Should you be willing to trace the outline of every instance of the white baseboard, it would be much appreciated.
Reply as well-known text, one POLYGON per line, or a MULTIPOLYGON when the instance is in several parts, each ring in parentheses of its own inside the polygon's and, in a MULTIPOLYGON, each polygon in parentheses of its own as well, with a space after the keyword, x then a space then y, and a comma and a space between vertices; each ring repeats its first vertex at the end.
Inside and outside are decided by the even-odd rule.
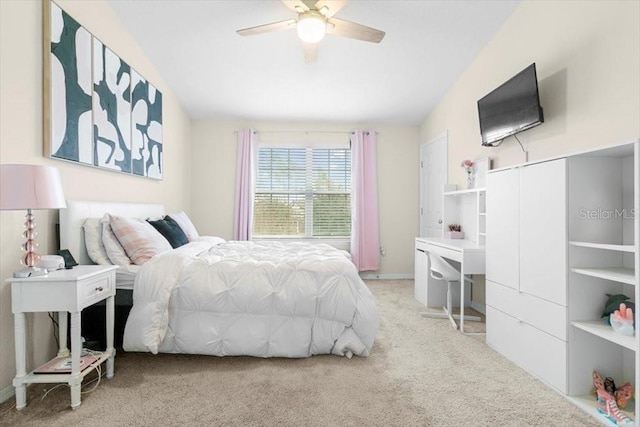
POLYGON ((1 390, 0 391, 0 403, 7 401, 15 396, 15 391, 14 387, 10 385, 1 390))
POLYGON ((477 311, 486 316, 486 308, 485 304, 476 302, 475 301, 471 301, 470 303, 470 307, 477 311))
POLYGON ((407 273, 394 273, 380 274, 373 272, 375 273, 360 273, 360 277, 364 280, 399 280, 414 279, 414 275, 407 273))

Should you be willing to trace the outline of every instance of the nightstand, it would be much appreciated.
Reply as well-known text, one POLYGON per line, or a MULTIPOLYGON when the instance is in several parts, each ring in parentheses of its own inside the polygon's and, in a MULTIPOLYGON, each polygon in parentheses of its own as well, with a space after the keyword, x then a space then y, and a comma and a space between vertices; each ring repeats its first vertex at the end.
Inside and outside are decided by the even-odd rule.
POLYGON ((47 275, 30 278, 11 278, 7 280, 12 285, 12 310, 14 314, 14 324, 16 363, 16 376, 13 382, 16 395, 16 409, 23 409, 26 405, 26 383, 68 383, 71 390, 71 408, 76 409, 81 403, 81 384, 85 376, 106 361, 106 376, 111 379, 114 374, 114 363, 115 351, 113 345, 115 278, 116 265, 81 265, 68 270, 60 270, 52 272, 47 275), (25 312, 58 312, 59 334, 59 348, 58 357, 71 357, 71 371, 67 373, 26 373, 26 333, 25 312), (87 368, 81 369, 80 363, 82 347, 81 340, 81 311, 85 308, 106 299, 106 325, 107 347, 87 368), (71 315, 70 331, 71 353, 67 347, 67 312, 71 315))

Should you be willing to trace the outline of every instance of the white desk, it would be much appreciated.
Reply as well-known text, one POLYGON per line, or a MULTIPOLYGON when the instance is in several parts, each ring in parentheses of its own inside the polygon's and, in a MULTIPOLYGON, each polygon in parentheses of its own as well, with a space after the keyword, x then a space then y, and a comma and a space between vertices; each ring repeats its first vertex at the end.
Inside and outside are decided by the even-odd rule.
MULTIPOLYGON (((465 295, 464 276, 470 274, 485 274, 485 246, 469 240, 436 238, 428 237, 418 237, 415 242, 416 248, 416 299, 426 305, 431 306, 436 304, 441 306, 444 301, 444 294, 429 292, 430 280, 428 270, 424 271, 418 270, 428 269, 428 263, 418 262, 419 252, 425 253, 425 256, 429 252, 435 252, 444 258, 459 262, 461 274, 460 309, 460 331, 464 333, 464 315, 465 295), (430 300, 425 296, 429 294, 435 295, 438 301, 430 300), (418 289, 421 286, 425 287, 422 298, 418 289), (426 278, 426 283, 418 283, 419 280, 424 281, 426 278)), ((439 286, 439 288, 444 289, 444 287, 439 286)))

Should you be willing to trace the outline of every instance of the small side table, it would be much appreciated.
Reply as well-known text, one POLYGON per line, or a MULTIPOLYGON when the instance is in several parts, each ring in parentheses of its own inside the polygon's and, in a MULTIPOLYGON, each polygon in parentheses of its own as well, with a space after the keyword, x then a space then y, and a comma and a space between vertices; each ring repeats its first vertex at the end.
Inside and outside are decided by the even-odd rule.
POLYGON ((13 381, 16 397, 16 409, 23 409, 26 405, 26 383, 68 383, 71 390, 71 406, 74 410, 81 405, 81 386, 84 376, 98 367, 102 362, 106 361, 106 376, 111 379, 114 374, 114 364, 115 350, 113 346, 114 328, 115 271, 118 266, 104 265, 81 265, 69 270, 57 270, 46 275, 29 278, 11 278, 6 280, 12 284, 12 311, 14 315, 14 324, 16 363, 16 376, 13 381), (59 348, 58 357, 71 357, 71 373, 38 374, 33 372, 26 374, 26 333, 25 312, 54 312, 58 312, 59 334, 59 348), (81 370, 80 365, 82 347, 81 340, 81 311, 85 308, 106 299, 106 326, 107 348, 89 368, 81 370), (71 323, 70 333, 71 353, 67 347, 67 313, 70 313, 71 323))

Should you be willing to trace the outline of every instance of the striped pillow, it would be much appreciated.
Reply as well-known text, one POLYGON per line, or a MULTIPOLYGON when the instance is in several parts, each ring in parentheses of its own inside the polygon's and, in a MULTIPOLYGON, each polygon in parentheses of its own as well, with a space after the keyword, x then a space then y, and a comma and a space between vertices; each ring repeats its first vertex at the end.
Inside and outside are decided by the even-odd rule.
POLYGON ((172 247, 165 237, 162 236, 156 229, 143 219, 134 219, 110 215, 110 224, 113 231, 118 240, 133 263, 137 265, 142 265, 154 256, 160 253, 172 250, 172 247))

